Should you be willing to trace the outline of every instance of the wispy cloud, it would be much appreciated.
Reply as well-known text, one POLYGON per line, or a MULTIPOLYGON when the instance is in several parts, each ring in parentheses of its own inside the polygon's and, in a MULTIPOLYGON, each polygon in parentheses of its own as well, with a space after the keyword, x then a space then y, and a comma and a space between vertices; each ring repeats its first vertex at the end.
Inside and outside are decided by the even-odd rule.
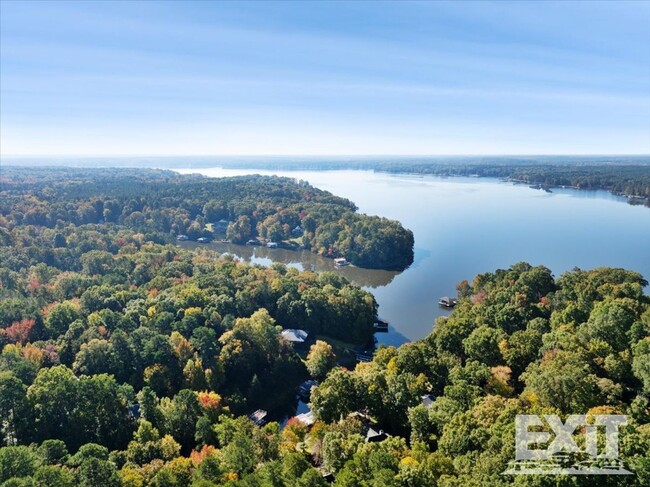
POLYGON ((588 2, 404 3, 395 4, 355 3, 219 3, 29 2, 3 5, 0 57, 0 116, 2 153, 24 153, 51 148, 73 152, 86 151, 79 134, 95 142, 96 150, 149 153, 190 150, 189 140, 203 151, 249 153, 276 152, 281 148, 325 148, 340 153, 376 153, 379 148, 403 153, 428 151, 466 153, 469 139, 475 151, 520 152, 547 152, 567 151, 604 152, 650 152, 650 4, 588 2))

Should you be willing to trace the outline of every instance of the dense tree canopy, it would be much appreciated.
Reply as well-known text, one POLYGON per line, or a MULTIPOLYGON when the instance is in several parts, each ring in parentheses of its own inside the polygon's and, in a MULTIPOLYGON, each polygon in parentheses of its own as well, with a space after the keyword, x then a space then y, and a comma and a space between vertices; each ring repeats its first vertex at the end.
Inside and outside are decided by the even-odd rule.
POLYGON ((59 259, 66 258, 66 265, 79 264, 91 274, 102 274, 111 262, 110 257, 119 241, 107 241, 99 248, 89 240, 79 241, 78 228, 83 225, 101 234, 126 228, 139 233, 144 239, 160 243, 171 242, 178 235, 186 235, 193 240, 202 237, 225 237, 240 244, 259 237, 290 247, 302 246, 327 257, 344 257, 359 266, 402 270, 413 262, 413 234, 395 221, 357 213, 353 202, 315 188, 303 181, 277 177, 249 176, 216 179, 193 175, 182 176, 171 171, 122 169, 22 168, 3 167, 0 190, 0 241, 7 245, 20 243, 25 237, 16 228, 30 229, 30 237, 38 240, 36 253, 43 262, 57 266, 59 259))
MULTIPOLYGON (((323 473, 333 474, 335 486, 582 485, 647 485, 650 478, 650 413, 648 397, 650 342, 650 301, 642 289, 647 283, 636 273, 619 269, 574 270, 555 280, 548 269, 521 264, 479 276, 462 286, 459 304, 448 318, 440 318, 428 338, 398 347, 379 348, 372 361, 348 370, 334 364, 334 353, 326 341, 315 342, 304 362, 279 337, 279 305, 258 308, 248 316, 246 302, 236 296, 252 283, 269 293, 341 285, 334 276, 300 273, 278 266, 268 270, 211 258, 207 251, 194 254, 148 243, 128 256, 167 255, 153 270, 155 285, 121 287, 111 271, 77 291, 65 304, 7 307, 6 313, 16 319, 52 324, 53 320, 69 320, 67 332, 53 336, 58 327, 37 327, 36 340, 19 344, 5 336, 0 384, 4 447, 0 449, 0 480, 17 485, 191 485, 267 486, 326 485, 323 473), (590 478, 580 477, 516 477, 500 475, 513 458, 515 414, 615 413, 628 415, 628 425, 621 430, 621 456, 634 476, 590 478), (309 426, 293 418, 282 429, 274 421, 258 428, 243 413, 268 402, 268 393, 285 402, 308 372, 323 382, 312 392, 310 405, 317 421, 309 426), (369 431, 389 433, 381 442, 366 441, 369 431), (167 265, 187 270, 190 274, 166 274, 167 265), (231 281, 236 283, 235 296, 225 301, 231 281), (81 297, 91 289, 94 297, 82 305, 81 297), (131 414, 137 401, 140 415, 131 414)), ((38 301, 49 295, 32 290, 23 293, 38 301)))
MULTIPOLYGON (((205 228, 203 218, 234 217, 230 231, 278 232, 294 223, 279 206, 263 216, 251 188, 263 187, 262 201, 299 205, 283 191, 334 199, 319 209, 334 214, 348 203, 288 180, 243 178, 214 201, 193 198, 209 180, 188 178, 189 196, 176 195, 180 179, 166 173, 130 175, 144 193, 170 202, 152 204, 122 187, 129 178, 107 179, 110 199, 94 199, 100 183, 84 173, 51 191, 49 176, 36 171, 4 193, 0 228, 0 484, 4 486, 323 486, 333 476, 334 486, 456 486, 465 485, 597 486, 650 484, 650 301, 643 291, 647 283, 638 273, 621 269, 574 270, 555 279, 548 268, 520 263, 459 284, 459 303, 449 317, 439 318, 428 338, 398 347, 380 347, 370 362, 341 366, 339 347, 371 344, 377 305, 373 296, 332 273, 300 272, 282 265, 248 266, 204 248, 192 251, 166 244, 179 228, 166 227, 181 210, 195 215, 183 225, 205 228), (621 457, 634 476, 572 477, 519 477, 500 475, 514 457, 514 418, 516 414, 619 413, 629 417, 620 434, 621 457), (258 408, 279 412, 295 401, 298 385, 311 376, 320 382, 311 394, 312 421, 299 416, 278 424, 285 414, 270 414, 268 423, 259 427, 247 416, 258 408), (281 328, 302 328, 318 338, 310 349, 300 352, 282 338, 281 328)), ((303 229, 316 239, 342 235, 345 241, 373 234, 366 219, 340 215, 334 228, 318 219, 313 206, 300 219, 303 229)))

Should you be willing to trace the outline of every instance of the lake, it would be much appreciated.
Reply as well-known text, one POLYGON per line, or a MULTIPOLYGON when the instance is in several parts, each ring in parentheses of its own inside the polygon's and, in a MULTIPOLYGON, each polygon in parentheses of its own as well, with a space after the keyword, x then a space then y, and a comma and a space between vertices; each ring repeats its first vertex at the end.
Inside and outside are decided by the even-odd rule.
POLYGON ((642 273, 646 279, 650 279, 650 208, 628 205, 625 199, 603 191, 582 191, 571 189, 553 189, 552 193, 493 179, 475 178, 444 178, 414 175, 397 175, 367 171, 269 171, 211 168, 207 169, 177 169, 181 173, 198 173, 214 177, 254 174, 273 174, 305 180, 314 186, 351 200, 357 204, 360 212, 396 219, 413 231, 415 239, 414 263, 403 272, 363 269, 352 267, 337 269, 332 261, 311 253, 216 243, 210 244, 220 251, 232 253, 246 261, 266 265, 278 261, 302 269, 337 271, 374 294, 379 304, 379 315, 391 323, 389 333, 376 334, 380 343, 395 345, 421 338, 430 333, 436 317, 449 312, 436 304, 440 296, 455 296, 455 286, 464 279, 470 281, 478 273, 490 272, 522 261, 549 267, 556 276, 575 267, 587 269, 603 266, 622 267, 642 273))

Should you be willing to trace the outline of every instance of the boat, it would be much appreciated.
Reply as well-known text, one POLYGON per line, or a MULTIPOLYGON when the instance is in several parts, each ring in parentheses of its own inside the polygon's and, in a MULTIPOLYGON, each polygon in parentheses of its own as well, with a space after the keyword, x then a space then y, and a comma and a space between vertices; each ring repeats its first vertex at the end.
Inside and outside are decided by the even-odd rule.
POLYGON ((267 248, 278 248, 278 243, 276 242, 268 242, 266 245, 267 248))
POLYGON ((198 238, 197 241, 199 243, 210 243, 211 241, 211 239, 207 237, 200 237, 202 238, 198 238))
POLYGON ((312 388, 318 385, 318 382, 314 380, 308 380, 300 385, 298 391, 298 395, 304 402, 308 402, 310 398, 312 388))
POLYGON ((256 411, 249 415, 249 419, 251 419, 257 426, 261 426, 265 424, 266 422, 267 411, 260 409, 256 410, 256 411))
POLYGON ((350 265, 350 261, 349 263, 345 258, 335 258, 334 261, 337 267, 342 267, 350 265))
POLYGON ((449 297, 443 297, 439 299, 438 304, 443 307, 449 308, 453 308, 457 303, 456 299, 453 299, 449 297))

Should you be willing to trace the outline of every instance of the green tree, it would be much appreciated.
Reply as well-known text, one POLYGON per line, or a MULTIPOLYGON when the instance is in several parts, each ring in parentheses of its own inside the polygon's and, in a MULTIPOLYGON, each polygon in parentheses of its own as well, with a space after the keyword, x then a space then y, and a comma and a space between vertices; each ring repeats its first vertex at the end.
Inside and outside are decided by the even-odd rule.
POLYGON ((118 365, 112 343, 106 340, 98 339, 92 339, 89 342, 82 344, 73 364, 73 369, 77 374, 92 375, 103 373, 114 373, 118 365))
POLYGON ((51 337, 57 337, 65 333, 72 322, 81 318, 81 315, 78 308, 67 300, 61 303, 58 303, 50 309, 45 321, 45 328, 51 337))
POLYGON ((598 379, 591 369, 586 359, 576 353, 559 350, 547 353, 540 363, 532 363, 522 376, 527 388, 534 392, 543 405, 557 408, 566 413, 574 413, 578 411, 586 412, 590 408, 599 404, 600 400, 600 395, 598 387, 598 379))
POLYGON ((327 374, 336 364, 336 357, 332 347, 325 341, 318 340, 311 347, 305 363, 310 375, 316 379, 323 379, 327 374))
POLYGON ((311 398, 311 408, 317 417, 327 422, 331 422, 336 421, 358 408, 360 404, 357 381, 352 374, 340 368, 335 368, 328 376, 312 393, 311 398))
POLYGON ((227 232, 227 238, 235 243, 244 243, 251 238, 252 234, 252 227, 250 218, 246 215, 240 215, 236 220, 228 225, 227 232))
POLYGON ((56 439, 49 439, 42 442, 38 448, 37 453, 44 465, 63 465, 69 460, 69 454, 66 445, 62 440, 56 439))
POLYGON ((645 393, 650 393, 650 338, 639 341, 633 348, 633 357, 632 369, 635 376, 643 383, 643 389, 645 393))
POLYGON ((328 484, 320 472, 313 468, 308 468, 298 480, 295 485, 298 487, 326 487, 328 484))
POLYGON ((29 477, 33 475, 39 464, 39 460, 36 454, 30 447, 24 446, 10 446, 0 448, 0 483, 15 477, 29 477))
POLYGON ((121 483, 117 470, 111 462, 93 457, 90 457, 83 461, 80 466, 78 472, 79 485, 82 487, 120 487, 121 483))
POLYGON ((192 464, 190 459, 180 457, 174 459, 169 462, 156 474, 151 483, 152 487, 183 487, 191 484, 191 476, 192 464))
POLYGON ((194 446, 195 436, 195 429, 198 418, 201 412, 196 393, 194 391, 183 389, 170 401, 166 400, 161 405, 165 429, 168 432, 181 444, 183 451, 188 452, 194 446))
POLYGON ((472 360, 476 360, 491 366, 498 365, 502 360, 501 354, 499 349, 499 345, 502 335, 498 330, 482 325, 474 330, 463 342, 463 347, 468 359, 472 360))
POLYGON ((57 366, 51 368, 41 369, 33 384, 29 387, 27 396, 35 414, 35 435, 38 440, 57 438, 63 440, 70 449, 75 449, 85 443, 92 441, 114 448, 124 445, 131 434, 132 423, 129 418, 127 406, 128 402, 123 388, 118 385, 113 377, 102 374, 96 376, 77 378, 72 371, 64 366, 57 366))
POLYGON ((324 436, 322 449, 323 461, 323 466, 330 472, 336 472, 342 469, 346 462, 351 459, 356 452, 358 447, 363 443, 363 439, 359 434, 354 434, 347 436, 339 432, 329 432, 324 436))
POLYGON ((232 439, 223 450, 223 459, 227 470, 234 472, 240 475, 248 473, 252 471, 256 463, 256 458, 254 452, 254 446, 250 438, 241 432, 237 432, 232 439))
POLYGON ((72 471, 66 467, 55 465, 46 465, 38 468, 33 477, 38 487, 75 487, 77 484, 75 477, 72 471))
POLYGON ((26 436, 28 428, 29 408, 26 395, 27 389, 23 383, 16 377, 12 373, 8 372, 0 372, 0 419, 0 435, 4 442, 11 444, 16 442, 26 436))

